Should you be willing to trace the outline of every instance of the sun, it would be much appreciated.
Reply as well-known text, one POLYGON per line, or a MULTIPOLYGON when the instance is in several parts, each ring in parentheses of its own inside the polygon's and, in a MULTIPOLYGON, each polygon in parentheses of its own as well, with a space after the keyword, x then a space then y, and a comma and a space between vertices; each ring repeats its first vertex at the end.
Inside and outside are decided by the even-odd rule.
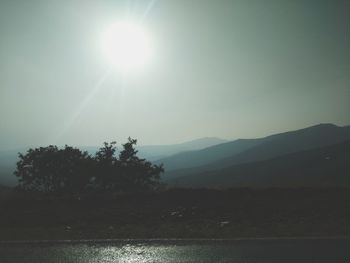
POLYGON ((152 54, 152 45, 150 35, 141 24, 130 21, 120 21, 112 24, 102 35, 101 40, 102 50, 107 60, 114 66, 123 71, 128 71, 138 69, 145 66, 150 59, 152 54))

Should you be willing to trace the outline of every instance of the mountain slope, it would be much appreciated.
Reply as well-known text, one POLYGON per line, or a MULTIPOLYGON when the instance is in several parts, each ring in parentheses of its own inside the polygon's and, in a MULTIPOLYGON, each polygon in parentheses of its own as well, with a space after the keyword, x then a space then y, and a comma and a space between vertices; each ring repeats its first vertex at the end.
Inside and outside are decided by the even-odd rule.
POLYGON ((248 140, 242 140, 245 144, 245 146, 249 145, 249 147, 237 147, 236 141, 215 146, 217 148, 211 147, 207 148, 201 151, 196 151, 188 153, 183 153, 158 161, 163 163, 167 172, 165 178, 173 178, 186 175, 198 173, 210 170, 218 170, 231 165, 249 162, 264 160, 286 154, 325 146, 334 144, 348 140, 350 140, 350 126, 341 127, 331 124, 321 124, 302 129, 273 135, 258 139, 248 140), (202 158, 204 151, 206 154, 207 158, 202 158))
POLYGON ((18 151, 20 150, 6 150, 8 151, 1 150, 0 153, 0 184, 8 186, 13 186, 17 184, 17 179, 13 174, 14 171, 16 166, 16 163, 18 159, 18 151))
POLYGON ((263 140, 259 139, 240 139, 234 141, 220 144, 202 149, 202 150, 182 152, 156 161, 157 164, 163 163, 167 171, 182 168, 189 168, 204 165, 239 153, 255 146, 263 142, 263 140))
POLYGON ((263 142, 255 147, 247 150, 238 154, 211 164, 211 168, 221 168, 235 164, 255 161, 264 160, 287 154, 325 146, 339 143, 350 139, 350 126, 341 127, 331 124, 321 124, 318 125, 299 130, 273 135, 266 137, 263 142))
POLYGON ((268 160, 235 165, 216 171, 209 171, 192 175, 180 177, 175 179, 170 179, 169 184, 180 186, 201 187, 292 187, 323 186, 321 187, 331 186, 350 187, 350 140, 342 143, 315 149, 298 152, 277 157, 268 160))
POLYGON ((189 151, 198 150, 227 142, 227 140, 222 139, 214 137, 207 137, 198 139, 178 144, 166 145, 151 145, 137 146, 138 153, 140 157, 145 158, 149 160, 154 160, 162 158, 182 152, 189 151))

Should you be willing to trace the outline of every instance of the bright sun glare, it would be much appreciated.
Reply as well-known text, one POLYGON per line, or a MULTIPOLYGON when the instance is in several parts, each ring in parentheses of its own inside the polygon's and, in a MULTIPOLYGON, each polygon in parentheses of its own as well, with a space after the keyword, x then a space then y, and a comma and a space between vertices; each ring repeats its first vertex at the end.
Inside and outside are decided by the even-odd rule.
POLYGON ((137 69, 146 65, 152 54, 152 48, 150 36, 146 30, 140 24, 129 21, 121 21, 113 24, 102 34, 102 48, 104 55, 112 65, 123 71, 127 71, 137 69))

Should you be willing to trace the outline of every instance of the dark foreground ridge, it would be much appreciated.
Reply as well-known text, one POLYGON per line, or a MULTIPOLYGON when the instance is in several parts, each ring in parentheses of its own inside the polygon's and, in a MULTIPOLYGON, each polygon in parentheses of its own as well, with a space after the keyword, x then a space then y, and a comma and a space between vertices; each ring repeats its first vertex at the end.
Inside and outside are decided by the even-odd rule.
POLYGON ((350 189, 262 189, 258 190, 248 189, 215 190, 199 189, 175 189, 153 194, 107 195, 96 195, 60 198, 23 194, 3 198, 0 203, 2 217, 0 217, 0 236, 2 241, 15 240, 71 240, 102 239, 167 239, 171 238, 200 239, 204 238, 215 239, 281 237, 321 237, 350 236, 350 189))

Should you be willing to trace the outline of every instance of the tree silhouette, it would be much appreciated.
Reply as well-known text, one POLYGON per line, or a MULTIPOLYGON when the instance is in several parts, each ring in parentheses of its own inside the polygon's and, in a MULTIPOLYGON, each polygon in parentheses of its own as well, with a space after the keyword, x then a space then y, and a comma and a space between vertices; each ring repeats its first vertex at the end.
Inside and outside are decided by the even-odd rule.
POLYGON ((19 160, 17 163, 17 167, 15 174, 19 179, 19 187, 25 190, 30 190, 44 192, 79 192, 84 189, 89 180, 89 167, 91 167, 91 159, 87 152, 82 152, 81 150, 66 145, 64 149, 58 149, 58 147, 50 145, 51 146, 33 149, 29 149, 25 155, 19 154, 19 160))
POLYGON ((116 142, 109 143, 105 142, 103 147, 100 148, 96 153, 94 158, 95 164, 94 176, 92 178, 93 185, 96 189, 101 190, 115 190, 116 188, 118 177, 119 177, 118 172, 118 161, 115 156, 116 150, 116 142))
POLYGON ((137 158, 137 151, 134 147, 138 141, 136 139, 132 139, 129 137, 127 143, 123 144, 123 149, 119 155, 119 159, 121 167, 121 171, 122 177, 126 179, 126 190, 131 192, 136 191, 143 191, 149 189, 154 189, 159 186, 160 174, 164 172, 163 165, 154 165, 144 159, 137 158))
POLYGON ((121 193, 131 192, 148 191, 157 189, 160 185, 160 175, 164 170, 162 165, 158 166, 137 157, 137 151, 135 147, 137 140, 129 138, 123 146, 123 150, 117 156, 116 142, 106 143, 96 152, 95 156, 90 156, 88 153, 66 145, 62 150, 52 145, 28 150, 26 154, 19 154, 19 159, 15 173, 19 180, 18 188, 29 191, 36 191, 48 193, 80 193, 86 191, 109 191, 121 193))

